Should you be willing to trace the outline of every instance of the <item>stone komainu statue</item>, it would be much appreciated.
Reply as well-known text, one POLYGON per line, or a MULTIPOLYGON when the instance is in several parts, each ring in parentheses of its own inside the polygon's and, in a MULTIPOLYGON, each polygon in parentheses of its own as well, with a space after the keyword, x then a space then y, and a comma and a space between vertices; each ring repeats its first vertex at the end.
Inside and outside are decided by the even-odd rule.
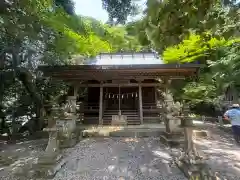
POLYGON ((165 115, 164 118, 166 126, 166 129, 169 133, 173 131, 181 124, 181 119, 179 118, 182 106, 179 102, 174 102, 174 100, 172 94, 169 92, 163 92, 162 94, 164 101, 163 107, 165 115))

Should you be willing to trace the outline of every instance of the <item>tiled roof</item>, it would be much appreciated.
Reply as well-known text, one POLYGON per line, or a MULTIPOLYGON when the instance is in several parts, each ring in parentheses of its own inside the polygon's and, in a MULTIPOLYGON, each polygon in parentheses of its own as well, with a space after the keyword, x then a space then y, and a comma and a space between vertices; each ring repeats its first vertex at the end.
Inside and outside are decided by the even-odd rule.
POLYGON ((90 64, 95 65, 131 65, 136 64, 134 65, 141 64, 164 64, 163 62, 156 53, 155 53, 149 52, 151 53, 116 53, 112 54, 106 53, 98 55, 96 58, 91 60, 90 63, 90 64))

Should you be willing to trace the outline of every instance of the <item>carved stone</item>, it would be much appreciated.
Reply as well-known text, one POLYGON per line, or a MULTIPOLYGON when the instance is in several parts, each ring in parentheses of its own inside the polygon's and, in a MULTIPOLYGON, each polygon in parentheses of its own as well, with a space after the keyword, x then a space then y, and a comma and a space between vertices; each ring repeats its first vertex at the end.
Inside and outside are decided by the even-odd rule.
POLYGON ((180 123, 181 125, 181 120, 179 117, 181 110, 182 105, 178 102, 174 102, 172 94, 168 91, 162 93, 164 100, 163 107, 164 113, 163 118, 165 123, 166 129, 166 130, 165 134, 161 136, 161 138, 162 142, 172 147, 175 146, 179 146, 182 140, 181 135, 182 137, 182 133, 180 128, 179 130, 180 123))
POLYGON ((215 178, 211 172, 209 170, 205 162, 204 157, 200 156, 197 150, 196 149, 193 139, 193 130, 194 128, 193 121, 188 115, 189 111, 189 107, 185 104, 184 103, 183 110, 183 116, 182 116, 184 132, 184 145, 183 152, 181 152, 181 156, 177 159, 176 158, 176 163, 180 169, 184 172, 187 177, 191 179, 192 178, 196 179, 197 178, 199 179, 214 180, 215 178))
POLYGON ((111 123, 113 126, 122 125, 124 126, 127 125, 127 116, 121 115, 113 115, 112 118, 112 123, 111 123))
POLYGON ((58 111, 58 110, 55 106, 53 109, 52 107, 52 112, 50 117, 48 117, 48 127, 43 130, 43 131, 47 131, 49 133, 49 137, 48 144, 45 151, 46 154, 53 154, 59 151, 59 146, 58 135, 58 131, 56 126, 56 122, 58 111))
POLYGON ((76 112, 76 97, 74 96, 69 96, 68 99, 67 104, 62 107, 63 116, 60 117, 57 121, 57 128, 62 130, 59 132, 59 134, 60 147, 71 147, 75 145, 77 141, 76 132, 76 121, 77 117, 76 112))
POLYGON ((181 122, 180 118, 177 117, 180 115, 181 107, 182 107, 180 103, 178 102, 174 102, 172 95, 169 91, 163 93, 164 101, 163 108, 165 116, 164 120, 165 120, 166 127, 166 131, 169 133, 173 132, 174 131, 180 126, 181 122))
POLYGON ((19 177, 23 177, 29 179, 33 179, 42 178, 46 179, 48 178, 52 178, 65 162, 60 153, 59 146, 59 139, 58 141, 59 134, 59 130, 56 126, 56 119, 58 114, 58 110, 55 106, 52 110, 50 117, 48 117, 48 127, 43 130, 49 132, 49 137, 48 144, 46 148, 45 152, 44 152, 36 157, 29 158, 29 160, 27 160, 16 165, 16 167, 13 167, 13 173, 19 177))

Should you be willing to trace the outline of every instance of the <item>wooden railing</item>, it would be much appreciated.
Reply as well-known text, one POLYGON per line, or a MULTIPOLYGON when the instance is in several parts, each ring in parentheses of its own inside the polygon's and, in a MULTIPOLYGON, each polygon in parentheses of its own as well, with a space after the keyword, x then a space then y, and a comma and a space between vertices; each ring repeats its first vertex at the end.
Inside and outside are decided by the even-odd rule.
POLYGON ((162 105, 156 105, 156 103, 143 103, 143 109, 153 109, 151 110, 160 109, 162 108, 162 105))
POLYGON ((86 104, 84 107, 84 111, 98 111, 99 109, 99 104, 93 103, 88 103, 90 104, 86 104))

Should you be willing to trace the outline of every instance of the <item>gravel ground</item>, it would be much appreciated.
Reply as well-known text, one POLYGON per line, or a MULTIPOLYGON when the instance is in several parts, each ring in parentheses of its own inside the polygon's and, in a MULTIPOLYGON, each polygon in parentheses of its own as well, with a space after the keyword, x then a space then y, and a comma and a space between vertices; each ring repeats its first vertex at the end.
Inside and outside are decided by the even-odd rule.
POLYGON ((205 139, 196 139, 195 141, 197 149, 202 153, 207 156, 208 159, 207 162, 212 170, 217 173, 217 176, 222 180, 240 180, 240 146, 235 145, 235 143, 232 134, 227 133, 222 130, 220 130, 213 125, 208 127, 208 131, 210 132, 210 137, 209 137, 205 139))
MULTIPOLYGON (((132 180, 187 180, 182 173, 172 162, 171 151, 160 143, 158 139, 154 138, 97 138, 95 139, 86 139, 78 143, 74 148, 66 149, 64 153, 67 163, 56 175, 52 180, 132 180)), ((210 133, 210 137, 206 138, 199 138, 195 140, 197 147, 200 151, 202 153, 208 157, 207 162, 212 170, 217 173, 219 180, 240 180, 240 147, 235 145, 231 134, 225 132, 217 128, 213 125, 209 125, 205 127, 210 133)), ((14 145, 0 145, 2 150, 0 155, 4 155, 4 153, 14 154, 18 155, 17 159, 24 158, 43 151, 46 145, 46 140, 25 141, 14 145)), ((11 173, 1 169, 1 164, 0 167, 0 180, 16 180, 16 178, 11 178, 7 174, 11 173)))
POLYGON ((87 139, 79 143, 71 154, 67 158, 68 161, 64 168, 56 174, 54 180, 125 180, 166 180, 164 179, 173 180, 187 180, 177 167, 171 164, 171 157, 168 152, 170 151, 163 146, 162 146, 158 140, 151 138, 144 139, 114 138, 106 138, 104 139, 87 139))
POLYGON ((47 145, 48 140, 46 139, 38 139, 40 140, 35 140, 19 141, 14 144, 6 144, 6 142, 4 141, 0 141, 0 180, 16 180, 16 177, 12 177, 11 172, 9 168, 13 163, 19 160, 23 160, 28 158, 30 157, 34 157, 38 154, 44 151, 47 145))

